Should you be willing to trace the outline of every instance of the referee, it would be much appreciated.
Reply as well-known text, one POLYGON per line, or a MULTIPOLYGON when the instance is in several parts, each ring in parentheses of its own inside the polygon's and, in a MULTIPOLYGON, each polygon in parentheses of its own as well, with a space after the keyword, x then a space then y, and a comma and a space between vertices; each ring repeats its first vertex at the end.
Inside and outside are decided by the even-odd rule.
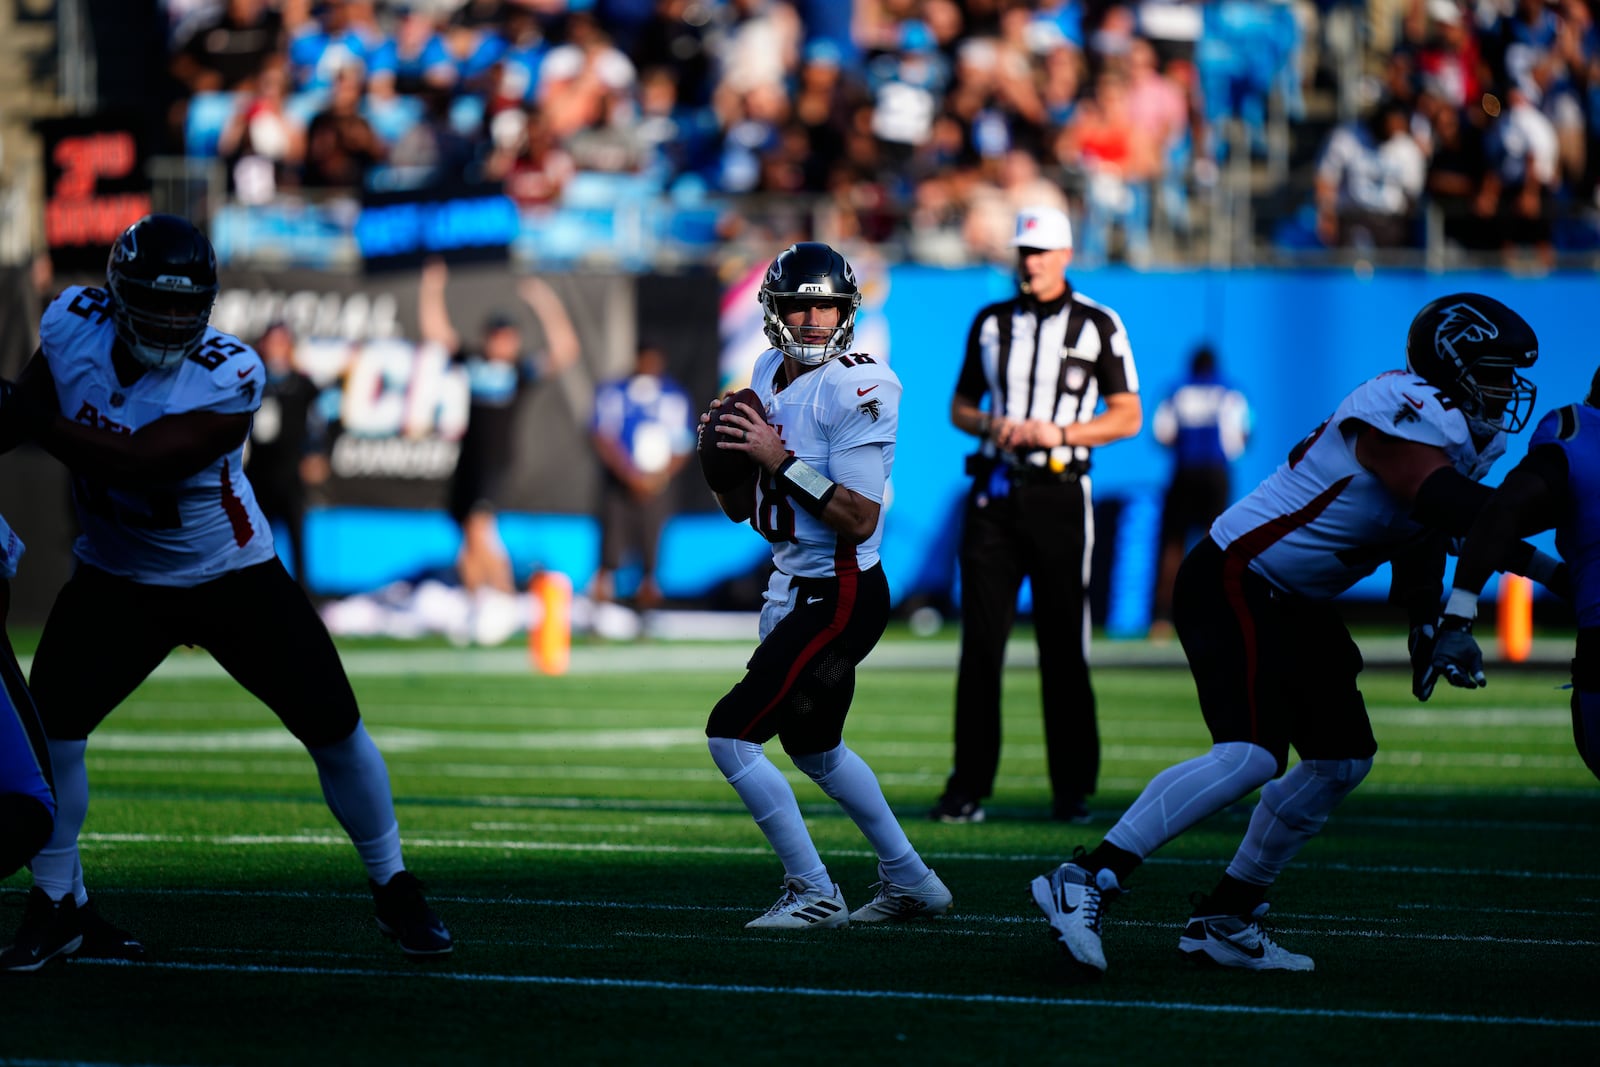
POLYGON ((982 443, 966 464, 972 479, 960 545, 962 637, 955 705, 954 769, 929 817, 946 822, 982 822, 981 800, 991 795, 1001 747, 1000 705, 1004 654, 1023 577, 1031 581, 1049 771, 1055 819, 1082 823, 1090 817, 1084 800, 1095 788, 1100 754, 1094 702, 1087 661, 1089 621, 1087 587, 1094 539, 1089 472, 1091 449, 1136 435, 1143 417, 1131 347, 1118 314, 1072 289, 1064 274, 1073 254, 1068 216, 1053 208, 1028 208, 1019 213, 1013 245, 1017 250, 1018 297, 982 308, 972 324, 950 411, 953 424, 982 443))

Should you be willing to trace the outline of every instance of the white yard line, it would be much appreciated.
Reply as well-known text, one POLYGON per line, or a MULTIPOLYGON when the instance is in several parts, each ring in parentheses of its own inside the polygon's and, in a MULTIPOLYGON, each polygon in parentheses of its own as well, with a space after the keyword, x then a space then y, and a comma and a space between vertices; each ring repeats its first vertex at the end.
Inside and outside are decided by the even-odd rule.
POLYGON ((945 993, 923 991, 676 982, 660 980, 505 974, 438 970, 406 971, 300 966, 243 965, 167 962, 130 964, 117 961, 72 961, 71 966, 107 966, 182 972, 423 981, 648 992, 724 995, 734 997, 771 997, 930 1003, 1050 1009, 1116 1009, 1145 1012, 1462 1025, 1527 1027, 1541 1029, 1600 1029, 1600 1019, 1567 1019, 1439 1013, 1279 1007, 1244 1004, 1208 1004, 1179 1001, 1149 1001, 1089 998, 945 993))

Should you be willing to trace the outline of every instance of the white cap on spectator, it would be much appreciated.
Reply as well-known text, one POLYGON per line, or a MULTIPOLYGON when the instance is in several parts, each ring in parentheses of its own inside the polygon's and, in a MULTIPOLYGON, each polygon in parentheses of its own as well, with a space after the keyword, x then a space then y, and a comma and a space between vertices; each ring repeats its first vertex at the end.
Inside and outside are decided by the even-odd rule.
POLYGON ((1047 207, 1024 208, 1017 217, 1016 231, 1010 245, 1015 248, 1029 248, 1045 250, 1072 249, 1072 237, 1070 221, 1065 213, 1059 209, 1047 207))
POLYGON ((1429 17, 1437 22, 1449 25, 1458 25, 1462 18, 1462 12, 1456 0, 1427 0, 1426 9, 1429 17))

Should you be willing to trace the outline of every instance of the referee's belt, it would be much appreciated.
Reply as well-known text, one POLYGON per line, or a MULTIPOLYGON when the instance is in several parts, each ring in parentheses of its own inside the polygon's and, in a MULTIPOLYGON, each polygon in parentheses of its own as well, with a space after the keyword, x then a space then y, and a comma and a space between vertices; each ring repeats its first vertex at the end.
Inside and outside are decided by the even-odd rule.
POLYGON ((1060 470, 1055 470, 1047 466, 1026 464, 1015 464, 1001 463, 1008 478, 1013 484, 1025 485, 1070 483, 1078 481, 1083 471, 1070 466, 1060 470))

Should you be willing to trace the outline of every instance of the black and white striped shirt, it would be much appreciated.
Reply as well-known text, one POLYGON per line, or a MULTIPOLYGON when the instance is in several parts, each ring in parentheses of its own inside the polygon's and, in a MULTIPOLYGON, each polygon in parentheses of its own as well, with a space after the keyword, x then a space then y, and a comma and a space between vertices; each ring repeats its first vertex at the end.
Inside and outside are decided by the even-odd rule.
MULTIPOLYGON (((1019 297, 989 305, 977 314, 969 331, 965 359, 956 387, 957 396, 977 406, 986 394, 991 397, 990 413, 1018 421, 1036 417, 1062 425, 1090 421, 1102 396, 1138 391, 1138 378, 1126 330, 1116 312, 1069 287, 1064 295, 1047 303, 1019 297)), ((1082 473, 1089 469, 1091 448, 1076 445, 1004 457, 1013 462, 1082 473)), ((983 446, 984 455, 997 455, 996 445, 986 440, 983 446)))

